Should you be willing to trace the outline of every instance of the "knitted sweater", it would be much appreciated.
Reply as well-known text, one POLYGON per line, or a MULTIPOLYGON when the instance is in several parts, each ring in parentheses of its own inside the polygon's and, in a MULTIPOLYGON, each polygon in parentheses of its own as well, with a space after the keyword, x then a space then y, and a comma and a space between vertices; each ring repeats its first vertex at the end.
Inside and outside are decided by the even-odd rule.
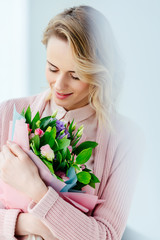
MULTIPOLYGON (((97 205, 91 213, 87 215, 82 212, 62 199, 55 190, 49 187, 48 191, 38 203, 31 202, 28 207, 28 211, 44 222, 59 240, 120 240, 124 231, 129 213, 130 208, 137 177, 142 161, 142 157, 144 142, 144 138, 143 134, 137 125, 127 118, 115 112, 111 115, 111 120, 114 128, 114 132, 107 129, 108 128, 97 126, 96 142, 99 144, 95 149, 94 164, 94 174, 99 178, 100 182, 96 187, 94 194, 98 195, 99 199, 105 199, 104 203, 97 205)), ((40 111, 40 116, 43 112, 46 104, 46 97, 48 94, 48 90, 38 95, 19 99, 9 100, 0 105, 0 149, 5 144, 8 136, 8 131, 9 121, 12 119, 13 107, 14 103, 18 112, 25 108, 30 104, 33 116, 34 116, 37 111, 40 111)), ((0 240, 17 239, 14 237, 15 231, 15 225, 19 210, 15 209, 11 209, 9 210, 1 208, 0 211, 0 240)), ((91 123, 86 123, 85 127, 90 124, 91 123)))

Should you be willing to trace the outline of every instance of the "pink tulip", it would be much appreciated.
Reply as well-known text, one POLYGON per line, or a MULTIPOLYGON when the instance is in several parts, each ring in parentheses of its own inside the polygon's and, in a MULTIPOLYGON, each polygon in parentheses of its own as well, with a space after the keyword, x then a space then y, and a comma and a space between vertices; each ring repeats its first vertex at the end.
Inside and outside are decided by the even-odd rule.
POLYGON ((32 139, 35 135, 36 134, 32 133, 29 135, 29 139, 32 139))
POLYGON ((57 175, 55 176, 58 176, 65 181, 69 180, 69 176, 68 178, 65 173, 61 171, 57 171, 55 174, 57 175))
POLYGON ((74 155, 74 162, 76 162, 76 159, 77 155, 74 155))
POLYGON ((72 146, 68 146, 68 148, 70 152, 71 154, 72 152, 72 146))
POLYGON ((40 128, 36 128, 38 129, 35 129, 35 135, 39 135, 39 137, 42 137, 44 133, 43 130, 40 129, 40 128))
POLYGON ((83 170, 86 168, 84 164, 82 164, 81 167, 82 171, 83 170))
POLYGON ((54 159, 55 155, 54 156, 54 151, 50 148, 49 144, 47 144, 45 145, 40 148, 41 152, 41 154, 49 160, 50 160, 50 161, 54 159))
POLYGON ((32 130, 32 128, 31 130, 28 123, 27 126, 29 135, 30 134, 32 130))

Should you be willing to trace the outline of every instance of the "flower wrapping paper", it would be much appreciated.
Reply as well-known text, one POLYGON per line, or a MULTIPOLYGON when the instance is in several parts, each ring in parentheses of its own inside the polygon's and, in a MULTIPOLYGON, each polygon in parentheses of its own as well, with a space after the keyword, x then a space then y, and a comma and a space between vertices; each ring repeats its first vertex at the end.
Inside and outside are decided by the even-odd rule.
MULTIPOLYGON (((93 210, 96 204, 104 202, 104 200, 98 200, 98 196, 81 192, 60 192, 66 185, 66 183, 59 180, 51 174, 50 170, 47 167, 30 149, 29 145, 28 128, 24 118, 18 113, 14 109, 13 121, 10 122, 8 140, 12 141, 19 145, 28 155, 36 165, 38 168, 40 176, 47 186, 51 186, 54 190, 58 192, 62 198, 73 205, 77 208, 84 212, 87 212, 93 210)), ((27 212, 28 203, 32 200, 24 194, 18 191, 5 183, 0 179, 0 200, 1 204, 3 204, 5 208, 10 209, 19 209, 24 212, 27 212)), ((86 186, 84 190, 90 189, 90 186, 86 186)))

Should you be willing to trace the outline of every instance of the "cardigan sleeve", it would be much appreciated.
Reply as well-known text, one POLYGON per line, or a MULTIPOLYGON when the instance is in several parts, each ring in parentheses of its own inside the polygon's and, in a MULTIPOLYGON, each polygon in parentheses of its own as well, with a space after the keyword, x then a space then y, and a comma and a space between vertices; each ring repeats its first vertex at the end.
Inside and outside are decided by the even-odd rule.
POLYGON ((122 131, 122 133, 110 138, 108 145, 108 149, 106 153, 106 158, 103 176, 102 175, 101 188, 99 198, 105 199, 105 202, 96 206, 91 216, 86 215, 65 201, 50 187, 45 196, 36 204, 32 201, 28 207, 28 211, 42 220, 50 229, 56 237, 60 240, 120 240, 125 228, 136 182, 141 163, 143 148, 142 144, 144 137, 140 132, 136 137, 131 137, 133 132, 126 133, 122 131))
MULTIPOLYGON (((11 239, 9 240, 16 239, 14 236, 15 234, 15 226, 18 214, 19 214, 20 210, 16 209, 11 209, 9 210, 4 208, 3 204, 0 203, 0 239, 6 240, 11 239)), ((10 118, 11 113, 9 110, 8 115, 8 117, 6 114, 6 103, 8 102, 4 102, 0 104, 0 150, 1 152, 2 143, 3 142, 7 139, 8 131, 8 129, 3 129, 3 128, 7 127, 7 122, 8 120, 8 123, 10 118), (4 133, 3 137, 4 135, 4 140, 2 141, 2 129, 4 133), (5 115, 6 120, 7 121, 5 121, 4 117, 5 115), (6 124, 6 125, 4 125, 4 121, 6 124), (7 116, 7 119, 6 117, 7 116)))
POLYGON ((15 227, 18 215, 20 211, 16 209, 12 209, 8 210, 6 209, 0 209, 0 239, 7 240, 14 240, 16 239, 14 235, 15 235, 15 227))
MULTIPOLYGON (((45 97, 47 93, 48 95, 48 89, 47 92, 38 95, 21 98, 13 99, 8 100, 1 103, 0 104, 0 152, 2 147, 6 142, 8 138, 9 123, 13 116, 13 107, 15 103, 17 112, 21 112, 24 107, 27 108, 29 104, 37 106, 38 110, 42 107, 45 101, 45 97)), ((17 239, 14 237, 15 233, 15 227, 18 215, 21 211, 17 209, 4 209, 3 205, 0 202, 0 239, 6 240, 17 239)))

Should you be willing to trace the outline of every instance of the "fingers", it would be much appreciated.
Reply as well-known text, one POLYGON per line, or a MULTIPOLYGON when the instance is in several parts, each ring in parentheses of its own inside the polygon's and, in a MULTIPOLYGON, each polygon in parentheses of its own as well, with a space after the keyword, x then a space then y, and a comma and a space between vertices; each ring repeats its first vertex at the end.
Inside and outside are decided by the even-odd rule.
POLYGON ((1 178, 3 174, 4 175, 3 173, 7 171, 6 170, 8 166, 12 166, 13 164, 13 163, 17 157, 11 152, 7 145, 4 145, 2 148, 2 152, 0 154, 0 166, 1 178))
POLYGON ((12 156, 16 156, 12 154, 14 153, 12 153, 7 145, 3 145, 2 149, 2 153, 3 155, 6 159, 10 159, 14 157, 12 156))
POLYGON ((8 150, 11 150, 12 153, 21 160, 23 160, 27 158, 28 158, 28 156, 23 150, 20 146, 13 142, 7 141, 8 150))
POLYGON ((0 152, 0 176, 1 180, 2 180, 7 183, 6 180, 7 170, 7 166, 11 166, 13 161, 11 161, 11 159, 14 160, 12 159, 16 157, 10 152, 9 148, 5 145, 2 147, 2 152, 0 152))

